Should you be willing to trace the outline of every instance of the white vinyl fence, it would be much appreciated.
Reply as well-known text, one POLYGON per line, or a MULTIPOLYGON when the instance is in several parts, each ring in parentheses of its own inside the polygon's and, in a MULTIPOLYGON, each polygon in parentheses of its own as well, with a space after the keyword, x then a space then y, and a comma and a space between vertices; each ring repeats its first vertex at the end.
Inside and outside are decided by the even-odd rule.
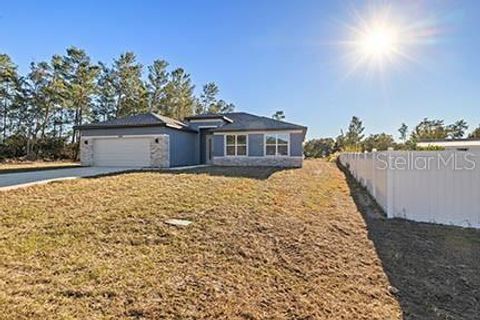
POLYGON ((389 218, 397 217, 417 221, 480 228, 480 153, 449 151, 388 151, 384 152, 358 153, 347 153, 340 155, 339 159, 342 165, 346 167, 357 181, 364 186, 384 210, 389 218))

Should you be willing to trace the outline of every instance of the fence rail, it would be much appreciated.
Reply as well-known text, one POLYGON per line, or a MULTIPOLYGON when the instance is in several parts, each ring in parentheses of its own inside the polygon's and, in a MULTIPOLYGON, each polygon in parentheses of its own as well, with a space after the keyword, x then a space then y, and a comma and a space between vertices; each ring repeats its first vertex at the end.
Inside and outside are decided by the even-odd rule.
POLYGON ((339 156, 340 163, 347 168, 356 180, 366 188, 384 210, 389 218, 397 217, 417 221, 480 228, 480 153, 449 151, 387 151, 385 152, 357 153, 345 153, 339 156))

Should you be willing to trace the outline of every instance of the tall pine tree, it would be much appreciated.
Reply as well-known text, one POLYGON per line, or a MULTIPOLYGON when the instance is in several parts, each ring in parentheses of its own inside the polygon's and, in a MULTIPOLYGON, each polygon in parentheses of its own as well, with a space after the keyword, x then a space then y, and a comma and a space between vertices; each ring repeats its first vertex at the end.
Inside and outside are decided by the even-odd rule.
POLYGON ((165 101, 165 87, 169 80, 169 74, 166 69, 168 67, 168 63, 164 60, 155 60, 153 64, 148 67, 148 78, 147 85, 149 100, 148 99, 149 107, 149 111, 164 114, 171 113, 165 108, 167 107, 163 104, 165 101))
POLYGON ((196 100, 193 94, 194 88, 189 75, 181 68, 176 68, 170 75, 169 82, 165 85, 164 90, 165 94, 161 104, 165 107, 167 113, 163 114, 180 120, 193 114, 196 100))
POLYGON ((219 113, 232 112, 235 107, 232 103, 227 103, 223 100, 217 97, 220 91, 218 87, 213 81, 204 85, 202 89, 202 94, 201 92, 200 98, 197 103, 196 110, 195 110, 197 114, 206 113, 219 113))
POLYGON ((0 104, 1 108, 0 110, 1 122, 0 127, 2 140, 6 140, 9 129, 9 114, 13 106, 17 93, 18 75, 16 66, 7 54, 0 54, 0 104))
POLYGON ((116 92, 114 84, 114 77, 113 70, 104 64, 100 62, 100 74, 97 80, 97 95, 95 103, 92 110, 93 121, 104 121, 109 120, 115 117, 116 113, 116 92))
POLYGON ((147 91, 144 83, 142 80, 142 74, 143 66, 137 62, 135 54, 131 52, 126 52, 114 61, 112 72, 112 81, 115 91, 116 117, 123 117, 146 112, 148 108, 147 101, 147 91))
MULTIPOLYGON (((92 121, 92 112, 95 94, 97 91, 97 85, 96 80, 99 73, 99 67, 91 63, 91 60, 84 50, 75 47, 67 48, 67 55, 63 57, 63 64, 64 78, 66 86, 65 107, 74 115, 70 121, 74 126, 81 125, 85 120, 92 121)), ((77 137, 74 131, 72 134, 72 143, 76 142, 77 137)))

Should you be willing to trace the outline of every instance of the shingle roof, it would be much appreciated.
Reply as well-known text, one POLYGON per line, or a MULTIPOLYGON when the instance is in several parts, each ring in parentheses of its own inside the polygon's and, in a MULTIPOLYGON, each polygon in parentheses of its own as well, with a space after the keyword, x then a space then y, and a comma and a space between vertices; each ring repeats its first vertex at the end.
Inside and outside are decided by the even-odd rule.
MULTIPOLYGON (((308 128, 298 125, 265 117, 242 112, 230 112, 232 113, 212 114, 206 114, 189 117, 188 119, 204 119, 221 118, 225 120, 226 124, 220 127, 210 130, 219 132, 224 131, 233 131, 276 130, 301 130, 305 132, 308 128)), ((89 129, 108 128, 131 127, 165 126, 181 130, 198 132, 186 124, 180 121, 164 116, 153 113, 144 113, 141 114, 95 123, 78 126, 75 129, 89 129)))
POLYGON ((300 130, 305 131, 308 129, 304 126, 302 126, 261 116, 257 116, 252 114, 241 112, 234 112, 230 113, 224 113, 223 115, 234 121, 211 131, 241 131, 264 130, 300 130))
POLYGON ((233 121, 224 115, 226 114, 216 113, 202 113, 204 114, 199 114, 191 116, 185 117, 185 120, 192 120, 211 119, 222 119, 226 121, 227 122, 231 122, 233 121))
POLYGON ((149 113, 145 113, 106 121, 77 126, 76 129, 88 129, 107 128, 130 127, 162 126, 166 126, 177 129, 182 130, 195 131, 190 129, 187 125, 180 121, 164 116, 153 113, 149 113))

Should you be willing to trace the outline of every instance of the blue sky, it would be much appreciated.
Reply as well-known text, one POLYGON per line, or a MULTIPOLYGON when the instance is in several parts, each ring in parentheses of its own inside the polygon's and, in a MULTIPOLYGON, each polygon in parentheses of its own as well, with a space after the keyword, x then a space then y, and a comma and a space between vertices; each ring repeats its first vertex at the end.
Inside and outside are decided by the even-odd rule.
POLYGON ((215 81, 219 86, 223 98, 236 104, 238 110, 267 115, 283 109, 289 121, 301 123, 309 127, 308 137, 336 136, 341 128, 346 127, 352 115, 358 115, 364 122, 367 133, 387 132, 397 135, 397 129, 403 121, 412 126, 425 117, 445 119, 447 123, 464 117, 472 128, 480 123, 480 2, 476 1, 367 1, 206 1, 10 1, 3 3, 0 9, 0 50, 10 55, 19 66, 22 72, 26 72, 30 62, 48 59, 53 53, 63 53, 66 47, 73 45, 85 49, 94 60, 110 62, 122 52, 129 50, 136 53, 141 63, 147 65, 157 58, 167 59, 171 65, 185 67, 199 88, 204 82, 215 81), (376 7, 389 6, 393 17, 404 24, 426 25, 436 32, 404 50, 415 62, 398 57, 381 72, 367 73, 367 67, 351 72, 353 63, 345 58, 353 49, 339 43, 351 39, 352 34, 346 26, 356 26, 358 16, 367 17, 373 3, 376 7))

